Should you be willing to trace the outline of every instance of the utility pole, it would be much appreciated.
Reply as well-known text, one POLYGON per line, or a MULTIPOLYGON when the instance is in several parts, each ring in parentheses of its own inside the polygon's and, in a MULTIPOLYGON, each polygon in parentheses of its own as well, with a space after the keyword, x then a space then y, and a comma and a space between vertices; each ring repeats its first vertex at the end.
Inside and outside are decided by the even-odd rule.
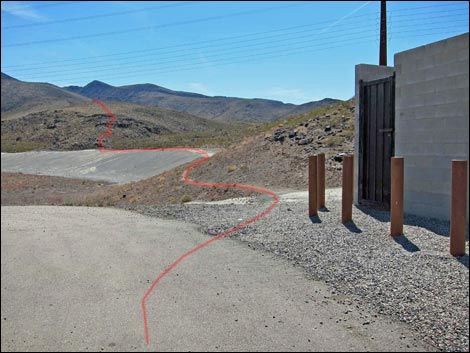
POLYGON ((387 38, 386 9, 386 2, 385 0, 381 0, 381 11, 380 32, 380 48, 379 61, 379 65, 383 66, 387 66, 387 38))

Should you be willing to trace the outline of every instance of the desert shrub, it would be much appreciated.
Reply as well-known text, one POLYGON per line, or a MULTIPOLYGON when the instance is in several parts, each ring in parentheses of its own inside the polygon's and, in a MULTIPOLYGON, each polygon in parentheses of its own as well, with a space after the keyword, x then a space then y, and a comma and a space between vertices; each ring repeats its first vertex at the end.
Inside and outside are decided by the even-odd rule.
POLYGON ((181 197, 181 202, 184 203, 192 201, 192 197, 189 195, 186 194, 181 197))

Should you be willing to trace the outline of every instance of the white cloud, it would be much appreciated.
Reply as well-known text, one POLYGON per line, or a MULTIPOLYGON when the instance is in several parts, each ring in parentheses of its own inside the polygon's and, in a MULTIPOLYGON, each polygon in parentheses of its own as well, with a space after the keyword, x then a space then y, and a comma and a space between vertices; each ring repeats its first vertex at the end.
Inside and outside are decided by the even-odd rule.
POLYGON ((324 33, 327 31, 332 28, 332 27, 337 25, 345 19, 349 17, 364 7, 370 4, 372 2, 370 1, 369 1, 365 3, 356 8, 352 11, 326 27, 317 33, 320 34, 324 33))
POLYGON ((26 19, 40 21, 46 21, 48 18, 34 10, 31 6, 23 2, 17 1, 1 1, 1 10, 12 15, 20 17, 26 19))
POLYGON ((198 93, 206 95, 212 96, 214 95, 213 93, 208 87, 201 83, 197 82, 193 82, 188 84, 189 87, 192 92, 198 93))
POLYGON ((267 96, 280 100, 284 102, 302 102, 310 98, 302 89, 296 88, 291 88, 273 87, 267 91, 267 96))

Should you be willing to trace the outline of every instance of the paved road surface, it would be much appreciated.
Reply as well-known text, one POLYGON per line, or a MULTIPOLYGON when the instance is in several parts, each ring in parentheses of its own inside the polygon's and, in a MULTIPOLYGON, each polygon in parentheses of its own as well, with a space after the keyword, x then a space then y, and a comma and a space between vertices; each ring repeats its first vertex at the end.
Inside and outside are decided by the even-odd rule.
POLYGON ((134 152, 109 152, 103 153, 96 150, 85 150, 81 151, 49 151, 14 153, 1 153, 1 172, 21 172, 27 174, 49 175, 107 181, 110 182, 125 183, 147 178, 161 173, 202 157, 198 153, 186 151, 166 151, 160 152, 156 151, 134 152))
POLYGON ((141 308, 141 298, 157 275, 178 256, 208 239, 196 226, 174 221, 160 220, 117 209, 40 206, 1 206, 1 351, 143 351, 148 350, 175 351, 397 351, 427 349, 412 338, 405 327, 379 318, 364 320, 354 305, 336 304, 323 284, 305 278, 302 271, 271 255, 255 251, 232 239, 222 239, 188 258, 163 280, 147 301, 150 333, 150 346, 145 345, 141 308))

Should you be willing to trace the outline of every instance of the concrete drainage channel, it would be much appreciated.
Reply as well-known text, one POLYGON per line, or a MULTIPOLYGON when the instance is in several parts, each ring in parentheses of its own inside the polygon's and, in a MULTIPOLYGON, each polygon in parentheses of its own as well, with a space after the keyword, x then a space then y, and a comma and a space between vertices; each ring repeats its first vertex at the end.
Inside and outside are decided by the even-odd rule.
POLYGON ((148 151, 144 153, 124 152, 111 152, 103 153, 98 150, 85 150, 81 151, 47 151, 16 153, 1 153, 1 172, 20 172, 26 174, 46 175, 106 181, 116 183, 126 183, 143 179, 153 176, 200 158, 199 154, 188 151, 148 151))

